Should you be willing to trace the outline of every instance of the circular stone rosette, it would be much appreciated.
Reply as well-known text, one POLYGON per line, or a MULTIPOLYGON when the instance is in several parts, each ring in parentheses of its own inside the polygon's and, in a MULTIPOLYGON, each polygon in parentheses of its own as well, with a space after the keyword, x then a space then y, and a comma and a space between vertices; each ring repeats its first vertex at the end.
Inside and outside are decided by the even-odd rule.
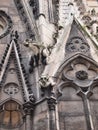
POLYGON ((76 78, 80 80, 84 80, 88 79, 88 73, 85 71, 83 70, 79 70, 81 71, 77 71, 76 74, 76 78))

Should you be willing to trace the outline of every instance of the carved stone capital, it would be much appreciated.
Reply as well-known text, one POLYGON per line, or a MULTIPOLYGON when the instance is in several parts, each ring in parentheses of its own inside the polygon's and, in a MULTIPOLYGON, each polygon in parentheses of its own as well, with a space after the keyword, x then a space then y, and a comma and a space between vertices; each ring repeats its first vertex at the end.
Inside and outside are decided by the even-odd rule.
POLYGON ((23 109, 26 115, 31 115, 34 109, 34 104, 30 102, 25 102, 27 103, 23 104, 23 109))
POLYGON ((56 104, 57 102, 55 97, 50 97, 50 99, 49 97, 47 101, 49 109, 50 111, 55 110, 56 104))
POLYGON ((35 98, 33 94, 29 94, 29 99, 32 104, 34 104, 35 100, 35 98))

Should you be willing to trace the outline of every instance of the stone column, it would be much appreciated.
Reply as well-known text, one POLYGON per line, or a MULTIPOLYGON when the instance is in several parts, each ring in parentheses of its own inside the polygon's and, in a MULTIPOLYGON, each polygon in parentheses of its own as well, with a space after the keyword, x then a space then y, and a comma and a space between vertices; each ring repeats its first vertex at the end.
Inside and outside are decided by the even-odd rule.
POLYGON ((23 106, 23 107, 25 114, 25 130, 32 130, 31 118, 33 114, 34 108, 34 104, 30 102, 26 102, 23 106))
POLYGON ((56 125, 56 110, 55 112, 56 106, 56 99, 54 97, 50 97, 49 99, 48 97, 47 104, 48 102, 49 114, 49 124, 50 130, 57 130, 56 125))

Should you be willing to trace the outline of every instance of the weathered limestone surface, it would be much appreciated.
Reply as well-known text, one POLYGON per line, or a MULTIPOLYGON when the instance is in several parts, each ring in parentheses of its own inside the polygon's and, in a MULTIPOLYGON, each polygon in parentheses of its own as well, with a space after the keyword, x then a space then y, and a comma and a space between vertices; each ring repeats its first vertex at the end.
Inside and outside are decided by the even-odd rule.
POLYGON ((0 130, 98 130, 98 18, 98 0, 0 0, 0 130))

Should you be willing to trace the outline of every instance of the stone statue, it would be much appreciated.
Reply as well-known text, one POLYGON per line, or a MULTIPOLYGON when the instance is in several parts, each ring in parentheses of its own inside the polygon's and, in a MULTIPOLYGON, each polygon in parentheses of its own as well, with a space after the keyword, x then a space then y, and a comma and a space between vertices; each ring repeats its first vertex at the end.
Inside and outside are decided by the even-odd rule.
MULTIPOLYGON (((40 64, 42 63, 44 65, 48 64, 48 56, 50 55, 51 51, 51 47, 46 47, 41 44, 39 44, 35 42, 32 41, 32 39, 26 39, 24 43, 24 46, 31 48, 29 49, 32 50, 33 54, 32 53, 31 59, 29 63, 31 67, 32 68, 36 67, 40 64)), ((30 69, 32 73, 32 71, 34 70, 30 69)))

